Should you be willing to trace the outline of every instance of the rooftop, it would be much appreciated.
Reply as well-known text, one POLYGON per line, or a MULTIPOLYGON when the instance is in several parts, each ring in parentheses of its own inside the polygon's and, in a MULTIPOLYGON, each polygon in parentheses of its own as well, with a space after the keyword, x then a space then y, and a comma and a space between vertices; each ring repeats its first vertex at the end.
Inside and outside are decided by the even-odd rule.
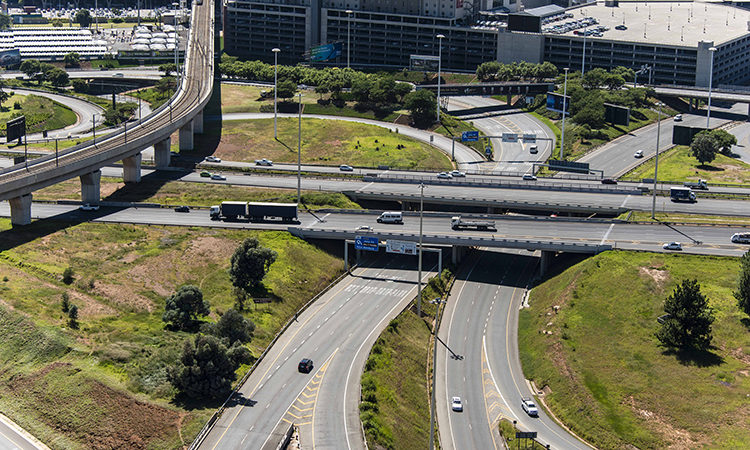
MULTIPOLYGON (((715 46, 749 34, 750 11, 718 3, 676 2, 665 1, 659 2, 620 2, 618 7, 607 7, 604 2, 593 3, 567 12, 573 12, 574 17, 549 24, 554 25, 578 21, 586 17, 591 17, 598 20, 598 24, 588 26, 589 30, 602 26, 610 29, 599 36, 588 35, 587 40, 613 40, 654 44, 697 47, 699 41, 714 41, 715 46), (614 27, 625 24, 627 30, 618 30, 614 27)), ((574 29, 563 33, 554 33, 565 36, 574 36, 574 29)), ((583 34, 584 28, 576 30, 583 34)))

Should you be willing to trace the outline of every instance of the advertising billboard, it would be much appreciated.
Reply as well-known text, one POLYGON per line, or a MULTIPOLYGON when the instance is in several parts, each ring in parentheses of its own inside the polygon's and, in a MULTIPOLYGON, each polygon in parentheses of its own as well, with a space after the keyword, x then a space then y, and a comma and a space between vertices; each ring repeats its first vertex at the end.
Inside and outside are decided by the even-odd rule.
POLYGON ((22 116, 6 121, 6 142, 10 142, 16 139, 20 139, 22 137, 26 134, 25 120, 25 116, 22 116))
POLYGON ((391 253, 410 255, 417 255, 417 244, 413 242, 397 240, 386 240, 386 252, 391 253))
MULTIPOLYGON (((560 113, 564 112, 563 111, 563 95, 551 92, 547 92, 547 96, 546 109, 552 111, 560 113)), ((565 106, 566 114, 570 115, 570 96, 566 96, 565 106)))
POLYGON ((439 64, 439 57, 435 56, 423 55, 410 55, 410 70, 416 71, 431 72, 437 72, 439 64))
POLYGON ((605 109, 605 121, 613 124, 614 125, 618 125, 629 126, 630 120, 630 108, 604 103, 605 109))
POLYGON ((325 61, 342 56, 343 43, 339 42, 340 43, 327 44, 314 47, 311 48, 310 57, 310 62, 325 61))
POLYGON ((0 51, 0 66, 8 66, 18 64, 21 62, 20 49, 11 49, 9 50, 0 51))

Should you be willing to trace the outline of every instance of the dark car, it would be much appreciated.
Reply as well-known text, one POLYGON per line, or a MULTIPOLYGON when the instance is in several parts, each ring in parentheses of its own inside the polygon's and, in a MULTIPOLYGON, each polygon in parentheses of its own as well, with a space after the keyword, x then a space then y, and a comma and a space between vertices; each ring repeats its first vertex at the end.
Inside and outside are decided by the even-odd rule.
POLYGON ((602 184, 617 184, 617 181, 611 178, 603 178, 601 181, 602 184))
POLYGON ((189 206, 183 205, 175 208, 173 209, 177 212, 190 212, 190 210, 189 206))
POLYGON ((313 361, 309 359, 305 358, 306 359, 301 360, 298 366, 299 373, 300 372, 305 373, 309 373, 313 368, 313 361))

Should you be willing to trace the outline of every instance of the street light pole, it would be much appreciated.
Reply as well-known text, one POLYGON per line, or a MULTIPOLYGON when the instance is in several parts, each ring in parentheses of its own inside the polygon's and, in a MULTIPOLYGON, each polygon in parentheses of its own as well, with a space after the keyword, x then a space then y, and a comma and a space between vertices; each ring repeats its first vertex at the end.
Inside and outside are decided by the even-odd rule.
POLYGON ((273 48, 272 51, 274 54, 274 139, 277 140, 277 55, 281 50, 278 48, 273 48))
POLYGON ((585 26, 584 29, 583 49, 582 64, 581 74, 581 78, 582 80, 585 73, 585 66, 586 46, 587 26, 585 26))
POLYGON ((713 71, 714 57, 714 52, 718 49, 712 46, 709 50, 711 55, 711 59, 709 77, 709 91, 707 109, 707 124, 706 128, 710 130, 710 120, 711 104, 712 82, 713 71))
POLYGON ((656 192, 657 188, 658 166, 659 150, 659 146, 661 114, 661 109, 662 103, 657 101, 658 111, 657 133, 656 148, 655 166, 654 181, 653 193, 652 204, 652 214, 651 216, 652 220, 655 219, 656 192))
POLYGON ((346 10, 347 18, 347 68, 350 68, 350 34, 351 18, 351 14, 354 12, 351 10, 346 10))
POLYGON ((442 39, 446 36, 439 34, 436 36, 439 40, 439 63, 438 72, 437 103, 437 122, 440 123, 440 92, 441 70, 441 65, 442 43, 442 39))
POLYGON ((421 318, 421 302, 422 290, 421 286, 422 274, 422 241, 423 219, 423 192, 425 187, 424 183, 420 183, 418 186, 420 189, 420 215, 419 238, 418 267, 418 288, 417 305, 417 309, 418 317, 421 318))
POLYGON ((93 123, 92 128, 93 135, 94 145, 96 145, 96 137, 95 133, 96 125, 96 118, 97 114, 93 113, 95 114, 92 114, 93 123))
POLYGON ((301 116, 302 110, 301 101, 302 93, 299 93, 299 108, 298 131, 298 163, 297 186, 297 202, 299 205, 301 196, 301 116))
POLYGON ((566 106, 567 84, 567 77, 569 68, 564 68, 565 76, 564 89, 562 115, 563 113, 562 124, 561 140, 560 151, 560 161, 563 161, 564 151, 564 140, 565 128, 566 106))
POLYGON ((433 344, 433 374, 432 392, 431 411, 430 432, 429 449, 434 450, 435 413, 436 405, 436 373, 435 375, 436 368, 437 346, 437 328, 439 316, 439 311, 440 305, 446 302, 438 298, 437 298, 429 303, 436 304, 435 324, 433 328, 434 341, 433 344))

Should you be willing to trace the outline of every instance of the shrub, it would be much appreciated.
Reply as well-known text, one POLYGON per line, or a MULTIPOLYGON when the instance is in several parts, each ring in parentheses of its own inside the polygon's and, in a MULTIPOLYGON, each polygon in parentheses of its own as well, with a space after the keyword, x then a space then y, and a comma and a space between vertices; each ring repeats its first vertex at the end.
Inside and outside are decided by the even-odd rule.
POLYGON ((62 276, 62 280, 65 284, 69 285, 73 283, 74 277, 74 270, 69 266, 64 269, 62 276))

